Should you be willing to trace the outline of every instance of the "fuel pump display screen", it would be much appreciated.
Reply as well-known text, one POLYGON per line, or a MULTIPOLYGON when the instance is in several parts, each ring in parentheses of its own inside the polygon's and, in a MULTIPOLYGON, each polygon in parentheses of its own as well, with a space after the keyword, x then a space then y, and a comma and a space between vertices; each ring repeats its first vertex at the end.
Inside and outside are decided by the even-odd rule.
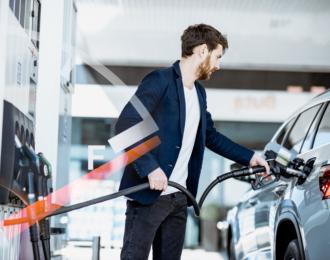
POLYGON ((35 120, 35 111, 36 95, 36 84, 30 77, 30 82, 29 99, 29 103, 28 112, 35 120))

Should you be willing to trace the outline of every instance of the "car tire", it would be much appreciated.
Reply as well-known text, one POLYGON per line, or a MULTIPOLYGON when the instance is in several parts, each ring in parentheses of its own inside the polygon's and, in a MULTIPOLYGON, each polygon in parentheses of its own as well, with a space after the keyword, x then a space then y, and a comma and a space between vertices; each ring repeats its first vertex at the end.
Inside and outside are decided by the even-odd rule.
POLYGON ((229 250, 230 248, 229 252, 229 256, 228 260, 236 260, 235 251, 234 241, 233 236, 230 241, 229 250))
POLYGON ((296 239, 295 239, 291 241, 286 250, 285 257, 284 255, 284 260, 302 260, 302 253, 300 252, 298 240, 296 239))

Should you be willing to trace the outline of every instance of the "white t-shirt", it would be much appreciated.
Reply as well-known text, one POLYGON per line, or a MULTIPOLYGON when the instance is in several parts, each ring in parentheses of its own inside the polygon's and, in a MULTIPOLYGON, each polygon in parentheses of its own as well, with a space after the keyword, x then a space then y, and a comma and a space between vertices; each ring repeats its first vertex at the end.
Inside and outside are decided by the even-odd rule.
MULTIPOLYGON (((184 130, 182 144, 178 158, 171 175, 169 181, 175 182, 185 187, 186 187, 186 182, 188 175, 188 165, 195 142, 198 127, 200 120, 200 107, 197 93, 195 85, 194 85, 192 90, 191 90, 183 86, 185 98, 186 112, 186 117, 184 130)), ((168 186, 167 190, 160 195, 165 195, 179 191, 179 190, 173 187, 168 186)))

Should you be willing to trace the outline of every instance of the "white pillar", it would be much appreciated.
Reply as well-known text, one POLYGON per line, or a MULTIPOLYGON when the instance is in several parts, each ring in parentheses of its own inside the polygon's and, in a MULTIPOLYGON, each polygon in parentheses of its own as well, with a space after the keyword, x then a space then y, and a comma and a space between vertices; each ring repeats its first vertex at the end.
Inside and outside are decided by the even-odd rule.
POLYGON ((6 47, 7 35, 5 31, 7 27, 8 15, 9 6, 8 1, 0 1, 0 50, 4 50, 3 55, 0 56, 0 127, 0 157, 1 159, 2 132, 3 110, 3 103, 5 91, 6 67, 6 51, 5 53, 6 47))
POLYGON ((59 111, 60 99, 60 91, 62 47, 63 26, 64 0, 44 0, 42 3, 40 36, 39 69, 36 104, 36 152, 42 152, 52 165, 53 179, 53 184, 56 185, 57 158, 58 142, 59 111))

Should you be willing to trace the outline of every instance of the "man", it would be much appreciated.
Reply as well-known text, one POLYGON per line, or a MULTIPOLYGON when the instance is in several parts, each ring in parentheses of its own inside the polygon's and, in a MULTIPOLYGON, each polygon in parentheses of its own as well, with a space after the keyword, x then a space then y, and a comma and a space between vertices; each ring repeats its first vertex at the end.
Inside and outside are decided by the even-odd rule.
MULTIPOLYGON (((184 194, 172 187, 167 187, 168 180, 176 182, 187 188, 196 197, 199 178, 201 170, 205 146, 216 153, 244 165, 254 166, 259 165, 265 166, 269 174, 269 169, 266 161, 252 151, 235 143, 216 131, 211 115, 207 110, 207 102, 205 89, 197 80, 208 80, 213 72, 219 69, 219 60, 228 47, 227 39, 218 31, 209 25, 200 24, 186 28, 181 38, 182 44, 182 59, 174 63, 172 67, 152 71, 142 81, 135 94, 147 109, 159 128, 157 132, 129 148, 127 150, 155 136, 160 138, 161 144, 127 166, 124 171, 120 186, 120 190, 141 184, 149 181, 150 189, 143 190, 129 195, 127 202, 126 219, 123 248, 121 254, 121 259, 146 260, 153 245, 153 259, 171 260, 180 259, 184 241, 187 216, 187 206, 192 206, 184 194)), ((142 121, 141 117, 130 102, 123 108, 116 125, 116 131, 119 133, 142 121)))

